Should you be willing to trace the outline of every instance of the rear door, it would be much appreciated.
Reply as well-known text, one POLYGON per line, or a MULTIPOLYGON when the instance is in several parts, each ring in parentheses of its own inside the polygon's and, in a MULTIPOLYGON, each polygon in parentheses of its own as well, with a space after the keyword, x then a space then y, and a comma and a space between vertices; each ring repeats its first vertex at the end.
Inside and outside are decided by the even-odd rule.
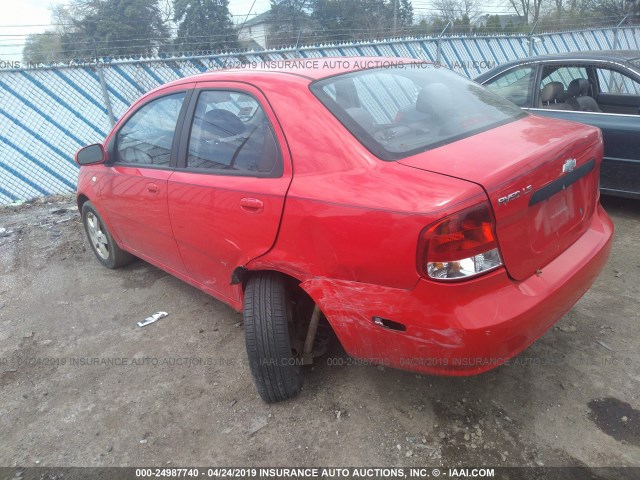
POLYGON ((605 114, 601 120, 605 146, 605 159, 601 171, 601 186, 604 191, 612 191, 618 194, 627 194, 632 191, 636 196, 640 195, 640 76, 630 71, 619 68, 608 68, 594 67, 594 76, 596 88, 596 100, 605 114))
POLYGON ((591 94, 597 102, 602 112, 586 112, 566 110, 557 110, 546 108, 531 108, 530 111, 539 115, 580 122, 600 128, 603 132, 604 146, 604 157, 601 169, 601 191, 626 196, 640 196, 640 186, 638 182, 640 175, 640 135, 640 80, 630 71, 622 72, 621 67, 607 64, 573 65, 558 68, 555 62, 552 68, 557 69, 550 75, 546 75, 546 69, 542 68, 542 78, 541 85, 551 80, 560 81, 567 87, 572 78, 588 78, 592 86, 591 94))
POLYGON ((206 290, 219 297, 235 301, 239 297, 238 287, 230 284, 234 269, 269 251, 275 241, 292 172, 289 153, 284 136, 266 99, 258 89, 248 85, 231 82, 206 82, 197 84, 188 109, 179 149, 178 164, 168 183, 169 211, 174 234, 188 274, 206 290))
POLYGON ((167 201, 167 180, 172 174, 177 153, 177 139, 176 128, 185 113, 189 91, 187 85, 170 88, 139 106, 132 112, 110 141, 108 146, 110 163, 106 172, 100 179, 100 205, 105 211, 111 228, 126 248, 140 256, 158 263, 175 271, 184 273, 185 269, 179 254, 170 223, 167 201))

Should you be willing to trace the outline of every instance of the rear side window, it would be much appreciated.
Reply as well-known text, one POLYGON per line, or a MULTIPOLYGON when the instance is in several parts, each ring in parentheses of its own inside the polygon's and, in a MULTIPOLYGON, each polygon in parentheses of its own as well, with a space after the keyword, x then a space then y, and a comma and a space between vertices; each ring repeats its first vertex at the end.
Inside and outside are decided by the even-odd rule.
POLYGON ((640 95, 640 83, 629 77, 615 70, 598 68, 596 71, 600 90, 601 93, 620 95, 640 95))
POLYGON ((204 91, 199 95, 190 132, 187 159, 187 168, 212 172, 235 174, 280 175, 282 166, 280 153, 272 127, 263 109, 257 100, 250 95, 238 92, 216 90, 204 91))
POLYGON ((170 163, 171 152, 175 130, 185 96, 184 92, 164 96, 145 104, 131 116, 117 134, 116 139, 116 161, 122 163, 142 165, 168 167, 170 163))
POLYGON ((526 116, 521 109, 485 88, 447 69, 425 64, 406 64, 401 67, 364 70, 340 75, 317 81, 311 85, 311 91, 366 148, 383 160, 396 160, 467 137, 526 116))

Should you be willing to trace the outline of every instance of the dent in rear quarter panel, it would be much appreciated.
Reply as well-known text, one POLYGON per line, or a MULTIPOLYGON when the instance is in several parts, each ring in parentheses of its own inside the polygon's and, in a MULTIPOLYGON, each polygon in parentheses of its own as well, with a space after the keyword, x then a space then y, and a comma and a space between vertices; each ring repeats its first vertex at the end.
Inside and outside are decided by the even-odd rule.
POLYGON ((440 297, 434 296, 434 306, 427 309, 421 300, 401 289, 323 278, 312 278, 301 285, 322 309, 347 353, 354 357, 370 360, 376 363, 389 364, 400 368, 407 367, 396 363, 398 358, 406 359, 422 356, 426 358, 447 357, 447 352, 464 348, 467 342, 462 328, 448 316, 448 309, 451 304, 452 296, 439 291, 440 297), (395 331, 383 328, 372 322, 374 316, 407 323, 407 331, 395 331), (447 304, 447 309, 438 311, 438 303, 447 304))

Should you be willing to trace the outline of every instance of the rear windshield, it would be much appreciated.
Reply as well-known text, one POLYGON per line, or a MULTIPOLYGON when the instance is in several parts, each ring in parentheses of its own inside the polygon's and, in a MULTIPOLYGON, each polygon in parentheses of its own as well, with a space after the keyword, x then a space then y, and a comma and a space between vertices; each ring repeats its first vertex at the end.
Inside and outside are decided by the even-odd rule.
POLYGON ((382 160, 397 160, 465 138, 515 120, 526 115, 520 108, 464 77, 445 68, 437 68, 430 64, 405 64, 394 68, 381 68, 359 71, 326 78, 312 84, 311 91, 366 148, 382 160))

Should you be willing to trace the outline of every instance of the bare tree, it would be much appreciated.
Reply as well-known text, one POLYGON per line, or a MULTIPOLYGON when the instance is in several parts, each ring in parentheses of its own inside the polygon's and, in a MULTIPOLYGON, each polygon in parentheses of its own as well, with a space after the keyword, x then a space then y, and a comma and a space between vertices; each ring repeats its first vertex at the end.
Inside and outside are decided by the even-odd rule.
POLYGON ((483 14, 482 10, 484 3, 480 0, 459 0, 459 7, 461 14, 465 16, 470 20, 474 20, 479 17, 483 14))
POLYGON ((553 0, 552 5, 549 1, 549 5, 542 5, 542 11, 546 10, 545 14, 551 15, 555 15, 559 21, 565 14, 574 15, 579 15, 581 16, 587 13, 590 7, 597 3, 597 0, 553 0))
POLYGON ((434 0, 432 3, 433 10, 437 12, 436 16, 441 19, 447 21, 454 21, 458 16, 459 11, 458 6, 458 0, 434 0))
POLYGON ((547 0, 507 0, 507 5, 511 6, 511 7, 517 15, 524 18, 525 22, 537 22, 540 17, 541 9, 547 0))
POLYGON ((459 20, 465 17, 469 20, 473 20, 482 15, 482 8, 483 4, 482 0, 433 0, 432 5, 433 9, 437 12, 436 16, 442 20, 449 21, 454 21, 459 20))
POLYGON ((593 2, 592 0, 569 0, 566 8, 569 12, 583 14, 587 11, 589 7, 593 2))
POLYGON ((158 6, 163 21, 167 26, 174 27, 175 23, 173 22, 174 14, 174 8, 173 4, 174 4, 173 0, 158 0, 158 6))
POLYGON ((564 12, 565 10, 564 4, 564 0, 554 0, 556 12, 557 17, 560 18, 564 12))

